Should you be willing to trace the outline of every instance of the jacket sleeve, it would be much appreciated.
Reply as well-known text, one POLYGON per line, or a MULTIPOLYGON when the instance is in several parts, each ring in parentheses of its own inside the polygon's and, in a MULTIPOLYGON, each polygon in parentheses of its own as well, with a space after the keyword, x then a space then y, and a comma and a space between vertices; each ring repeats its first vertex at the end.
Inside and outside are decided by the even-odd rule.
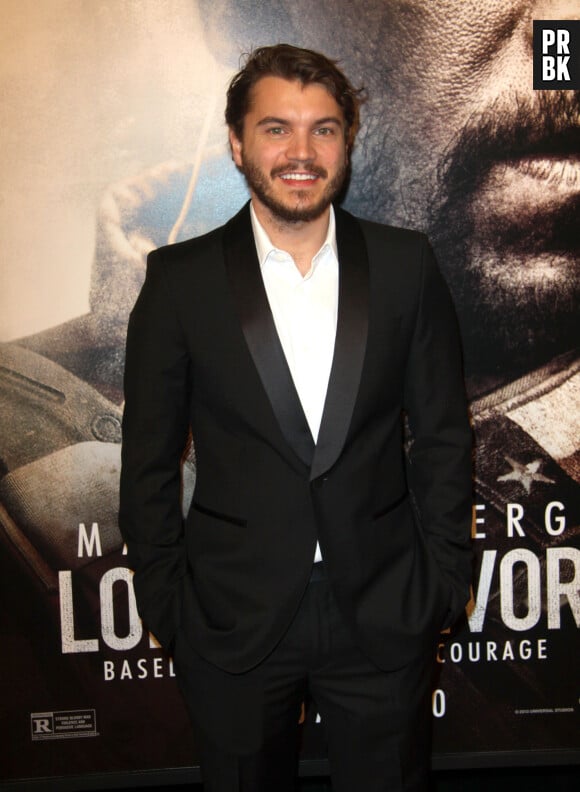
POLYGON ((164 647, 170 647, 180 620, 181 582, 186 573, 181 502, 181 462, 189 430, 188 411, 190 387, 190 357, 168 284, 161 250, 149 254, 145 283, 129 319, 126 353, 119 527, 128 549, 129 565, 134 569, 134 587, 140 614, 148 627, 164 647))
POLYGON ((451 298, 427 240, 423 238, 421 281, 415 326, 406 369, 404 403, 411 433, 408 471, 409 485, 427 545, 451 594, 449 611, 443 627, 451 626, 469 600, 472 566, 471 532, 472 514, 472 435, 463 380, 461 350, 457 322, 451 298))

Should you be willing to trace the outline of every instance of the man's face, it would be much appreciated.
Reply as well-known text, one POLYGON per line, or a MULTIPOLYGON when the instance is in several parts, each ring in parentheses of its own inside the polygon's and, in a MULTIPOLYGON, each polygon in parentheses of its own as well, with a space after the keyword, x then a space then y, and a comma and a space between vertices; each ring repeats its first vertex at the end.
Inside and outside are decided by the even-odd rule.
POLYGON ((287 223, 308 222, 320 217, 328 208, 343 186, 347 168, 347 150, 345 140, 344 118, 341 108, 325 87, 319 84, 302 85, 300 82, 269 76, 259 80, 252 90, 250 108, 245 118, 241 141, 230 129, 230 140, 234 161, 245 175, 258 216, 265 214, 287 223))
POLYGON ((354 154, 353 173, 346 206, 369 218, 428 230, 460 312, 469 374, 499 379, 519 374, 572 347, 576 338, 574 312, 579 296, 578 261, 578 220, 580 205, 580 100, 577 92, 532 91, 532 19, 577 18, 580 12, 579 0, 532 2, 528 0, 388 0, 342 0, 338 3, 321 0, 305 14, 301 0, 285 8, 303 44, 337 57, 353 82, 366 84, 371 101, 363 109, 363 125, 354 154))

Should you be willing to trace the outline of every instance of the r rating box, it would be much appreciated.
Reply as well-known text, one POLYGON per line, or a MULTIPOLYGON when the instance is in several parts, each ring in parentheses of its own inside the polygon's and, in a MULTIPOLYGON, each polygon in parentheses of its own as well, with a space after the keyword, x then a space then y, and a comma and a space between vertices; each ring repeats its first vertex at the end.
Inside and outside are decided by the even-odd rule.
POLYGON ((31 737, 33 741, 40 740, 65 739, 83 737, 93 737, 98 735, 96 723, 96 712, 93 708, 85 710, 74 710, 31 713, 30 717, 31 725, 31 737))

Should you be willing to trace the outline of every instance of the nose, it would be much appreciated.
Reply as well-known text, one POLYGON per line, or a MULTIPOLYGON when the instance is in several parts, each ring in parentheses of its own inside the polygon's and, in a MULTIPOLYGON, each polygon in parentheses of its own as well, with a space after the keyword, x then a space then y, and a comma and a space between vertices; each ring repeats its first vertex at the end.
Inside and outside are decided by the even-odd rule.
POLYGON ((311 135, 308 130, 295 130, 292 134, 286 152, 287 159, 303 162, 313 160, 316 155, 311 135))

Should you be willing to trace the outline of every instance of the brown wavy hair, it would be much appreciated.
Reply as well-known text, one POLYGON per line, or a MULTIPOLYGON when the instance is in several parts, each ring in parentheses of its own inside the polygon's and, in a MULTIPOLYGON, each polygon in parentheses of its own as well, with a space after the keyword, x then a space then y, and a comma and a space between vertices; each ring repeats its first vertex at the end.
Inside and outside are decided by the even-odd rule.
POLYGON ((320 53, 286 44, 259 47, 247 55, 244 66, 232 79, 228 87, 225 115, 226 123, 234 132, 238 139, 242 140, 244 120, 250 108, 252 89, 260 79, 270 76, 299 81, 302 85, 319 84, 323 85, 336 101, 343 113, 345 121, 345 134, 348 150, 352 148, 360 123, 360 107, 364 99, 364 89, 354 87, 338 67, 337 63, 320 53))

